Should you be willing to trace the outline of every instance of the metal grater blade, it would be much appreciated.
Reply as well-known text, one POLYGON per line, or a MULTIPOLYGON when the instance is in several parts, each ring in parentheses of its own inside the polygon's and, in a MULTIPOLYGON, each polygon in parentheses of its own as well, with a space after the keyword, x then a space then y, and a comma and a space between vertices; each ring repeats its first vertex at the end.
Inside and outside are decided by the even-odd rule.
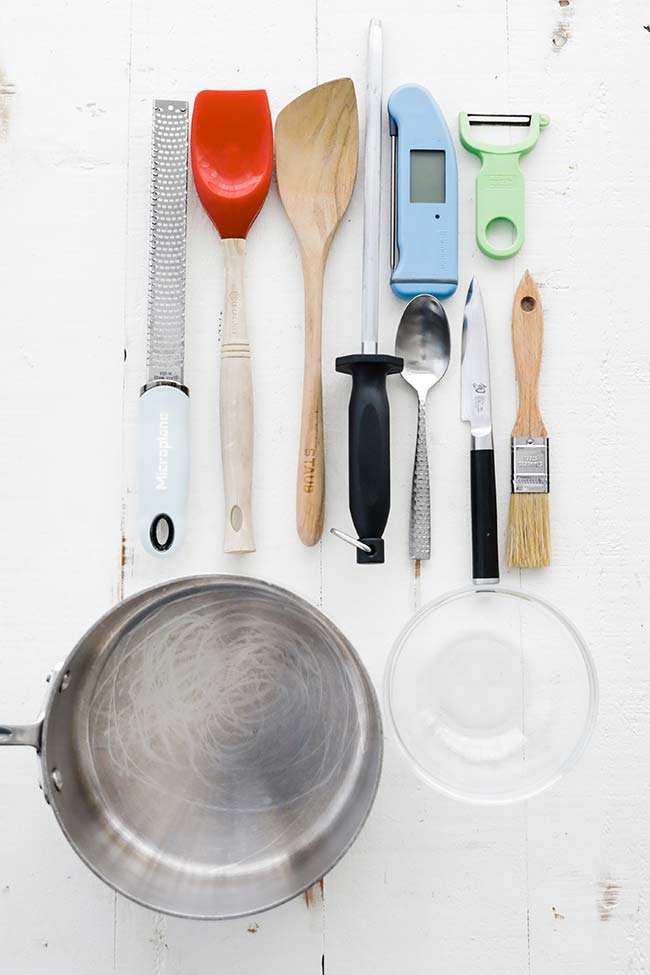
POLYGON ((152 162, 147 354, 147 384, 157 381, 183 383, 184 352, 187 206, 189 127, 189 104, 184 101, 155 100, 153 112, 152 162))

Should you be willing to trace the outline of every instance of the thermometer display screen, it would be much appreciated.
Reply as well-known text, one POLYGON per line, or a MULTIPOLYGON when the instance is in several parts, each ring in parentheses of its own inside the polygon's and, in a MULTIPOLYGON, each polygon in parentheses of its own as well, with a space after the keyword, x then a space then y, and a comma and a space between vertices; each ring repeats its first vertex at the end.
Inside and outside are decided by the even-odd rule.
POLYGON ((445 150, 410 150, 410 203, 444 203, 446 198, 445 157, 445 150))

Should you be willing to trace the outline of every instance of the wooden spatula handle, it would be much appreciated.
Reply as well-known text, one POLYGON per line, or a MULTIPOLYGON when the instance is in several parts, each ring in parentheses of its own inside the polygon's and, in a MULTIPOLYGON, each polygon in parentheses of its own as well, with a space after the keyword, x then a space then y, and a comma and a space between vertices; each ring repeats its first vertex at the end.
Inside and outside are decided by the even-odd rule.
POLYGON ((324 514, 325 474, 322 388, 322 314, 324 258, 312 258, 303 253, 303 269, 305 289, 305 351, 301 426, 297 486, 297 528, 299 536, 305 545, 314 545, 321 538, 324 514))
POLYGON ((247 333, 244 299, 244 268, 246 247, 244 239, 223 239, 225 270, 225 303, 221 342, 220 407, 221 449, 225 502, 224 552, 229 553, 253 552, 255 548, 252 519, 253 419, 253 394, 250 352, 247 333))
POLYGON ((519 404, 517 417, 512 433, 513 437, 545 437, 547 433, 540 412, 538 402, 538 383, 542 356, 543 338, 543 316, 541 300, 538 288, 530 273, 526 271, 517 289, 513 304, 512 327, 512 339, 519 394, 519 404))

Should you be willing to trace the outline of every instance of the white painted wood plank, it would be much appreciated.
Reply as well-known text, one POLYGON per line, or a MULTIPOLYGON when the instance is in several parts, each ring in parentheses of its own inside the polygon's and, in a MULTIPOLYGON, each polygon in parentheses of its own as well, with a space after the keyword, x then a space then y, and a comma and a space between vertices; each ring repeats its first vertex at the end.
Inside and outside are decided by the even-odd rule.
MULTIPOLYGON (((117 590, 119 549, 123 327, 128 4, 119 2, 96 9, 92 34, 87 28, 88 7, 74 0, 66 5, 4 3, 0 59, 5 81, 15 83, 15 94, 4 98, 10 120, 0 150, 0 201, 3 245, 0 258, 3 329, 3 358, 0 391, 0 506, 5 513, 0 586, 3 679, 0 683, 1 720, 33 721, 44 696, 46 673, 70 650, 86 626, 113 603, 117 590)), ((93 970, 99 975, 113 971, 113 894, 86 870, 67 844, 38 790, 35 758, 26 749, 3 750, 0 814, 0 968, 15 975, 93 970)))

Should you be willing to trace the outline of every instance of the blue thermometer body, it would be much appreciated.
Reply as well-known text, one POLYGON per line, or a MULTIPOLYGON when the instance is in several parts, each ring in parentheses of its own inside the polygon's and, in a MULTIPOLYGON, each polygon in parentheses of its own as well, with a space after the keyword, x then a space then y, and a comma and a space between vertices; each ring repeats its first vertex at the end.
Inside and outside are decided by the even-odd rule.
POLYGON ((404 85, 393 91, 388 100, 388 108, 392 150, 391 201, 391 288, 400 298, 409 299, 423 293, 432 295, 441 300, 448 298, 455 292, 458 282, 458 175, 455 149, 449 129, 438 106, 428 91, 419 85, 404 85))

